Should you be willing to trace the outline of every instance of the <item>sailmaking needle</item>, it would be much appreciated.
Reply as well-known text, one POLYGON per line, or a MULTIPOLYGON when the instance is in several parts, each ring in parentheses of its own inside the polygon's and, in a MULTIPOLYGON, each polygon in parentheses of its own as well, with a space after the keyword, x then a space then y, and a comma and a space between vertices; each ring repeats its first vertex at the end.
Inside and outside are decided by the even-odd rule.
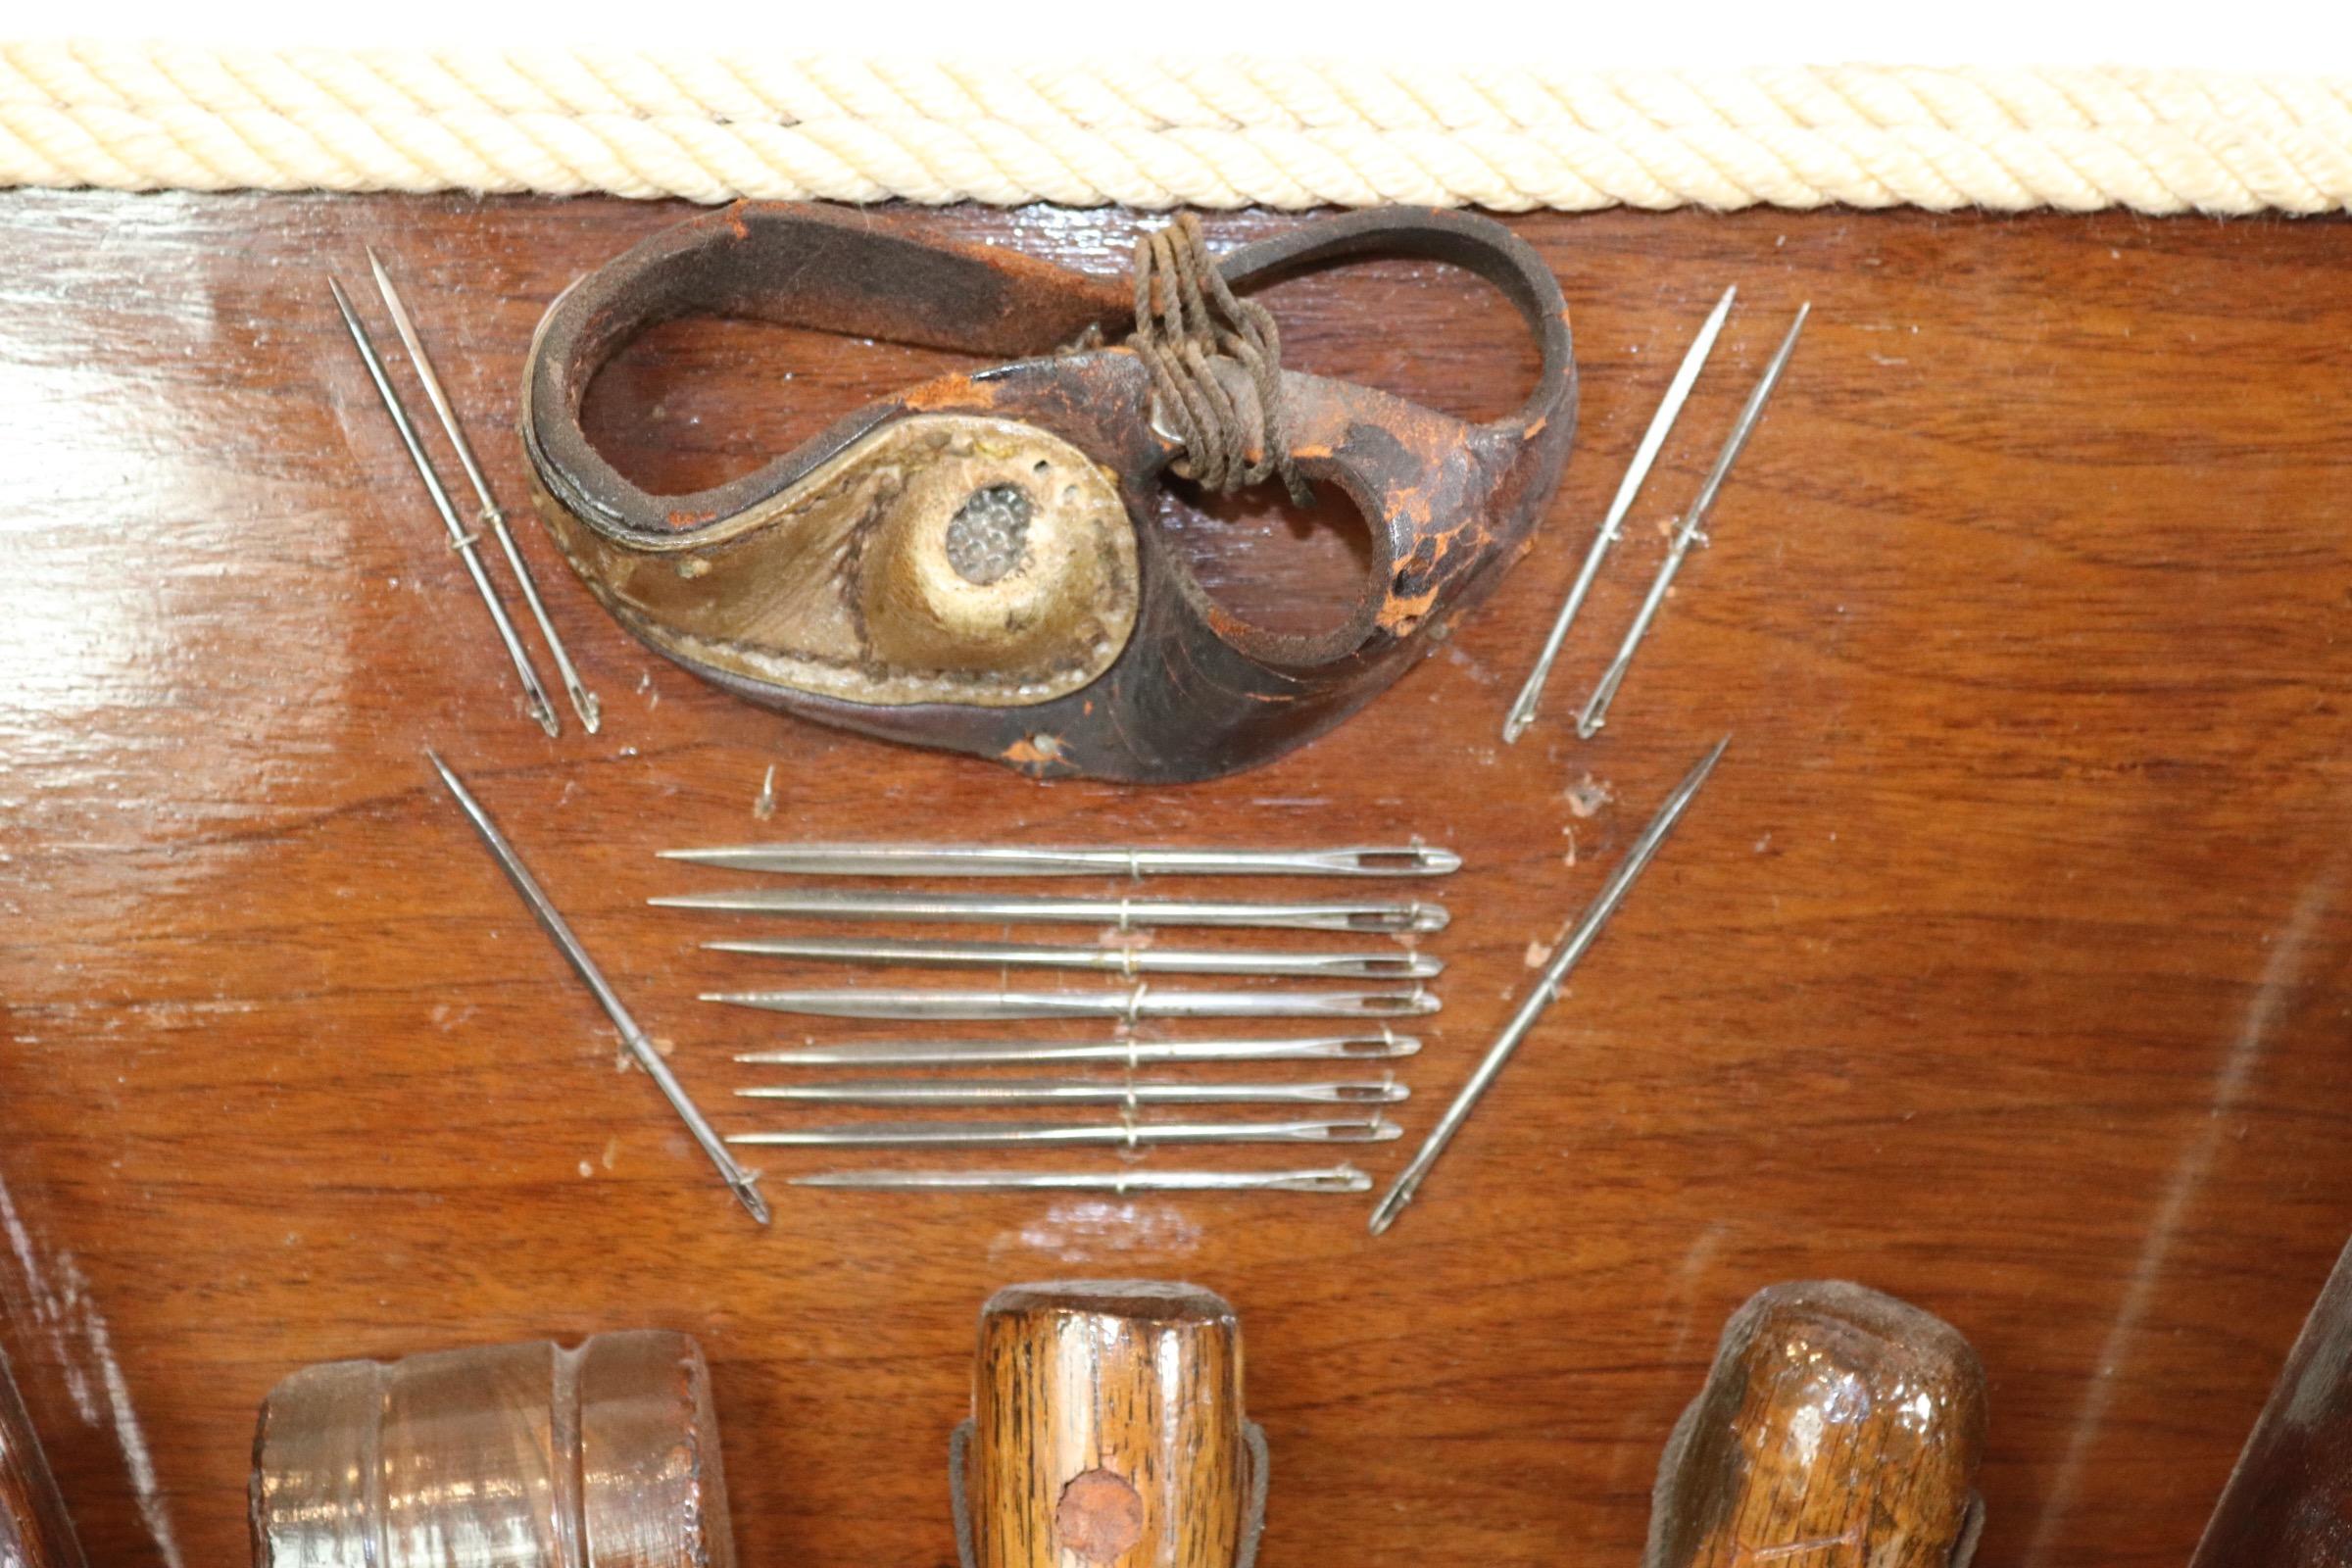
POLYGON ((1458 854, 1428 846, 1352 846, 1323 850, 1162 849, 1144 847, 1037 847, 999 845, 824 844, 771 844, 660 852, 662 858, 746 870, 810 875, 984 877, 1193 875, 1200 876, 1294 875, 1370 878, 1444 875, 1460 868, 1458 854))
POLYGON ((1386 1018, 1437 1013, 1442 1004, 1437 995, 1420 985, 1391 990, 1161 992, 1141 981, 1124 991, 1042 992, 847 988, 702 994, 701 1001, 774 1011, 839 1018, 967 1021, 1064 1018, 1121 1019, 1131 1023, 1142 1019, 1386 1018))
POLYGON ((716 940, 701 944, 708 951, 813 961, 923 967, 1084 970, 1124 975, 1174 974, 1260 977, 1409 980, 1435 978, 1445 966, 1435 956, 1407 950, 1329 953, 1299 952, 1200 951, 1118 946, 1099 947, 1002 942, 956 942, 922 940, 872 941, 825 938, 716 940))
POLYGON ((1590 738, 1601 729, 1608 709, 1631 664, 1636 651, 1657 613, 1692 543, 1703 539, 1701 529, 1726 477, 1759 420, 1765 405, 1788 362, 1809 314, 1810 304, 1801 305, 1789 329, 1749 395, 1702 485, 1671 542, 1668 552, 1618 652, 1576 719, 1579 738, 1590 738))
POLYGON ((1533 668, 1506 718, 1502 733, 1505 744, 1514 743, 1532 724, 1552 666, 1612 545, 1621 537, 1623 523, 1708 358, 1738 294, 1736 286, 1727 287, 1692 341, 1650 420, 1533 668))
POLYGON ((1254 1172, 1163 1171, 1087 1172, 866 1170, 827 1171, 792 1178, 792 1185, 851 1190, 936 1191, 1070 1191, 1106 1193, 1115 1196, 1155 1193, 1269 1192, 1351 1194, 1369 1191, 1372 1179, 1363 1171, 1346 1163, 1323 1169, 1254 1172))
POLYGON ((611 1019, 634 1060, 651 1077, 742 1205, 762 1225, 770 1221, 770 1209, 756 1188, 757 1176, 744 1170, 690 1099, 649 1038, 631 1016, 586 950, 492 818, 436 754, 427 750, 428 760, 519 895, 611 1019))
POLYGON ((476 538, 462 524, 365 327, 340 283, 330 275, 328 283, 340 313, 372 382, 426 490, 489 612, 524 689, 528 713, 551 738, 560 732, 559 719, 524 648, 478 557, 476 538))
POLYGON ((1108 1146, 1132 1150, 1163 1145, 1291 1143, 1367 1143, 1392 1141, 1399 1136, 1400 1128, 1376 1111, 1369 1118, 1150 1123, 1131 1120, 1094 1123, 956 1122, 873 1123, 734 1134, 726 1142, 740 1146, 844 1148, 1053 1146, 1108 1146))
POLYGON ((1422 1049, 1419 1039, 1395 1033, 1384 1026, 1379 1032, 1299 1038, 1146 1040, 1130 1036, 1104 1041, 965 1040, 907 1041, 858 1041, 741 1054, 738 1062, 769 1065, 893 1067, 934 1065, 1104 1064, 1136 1069, 1146 1065, 1208 1062, 1240 1063, 1282 1060, 1388 1060, 1414 1055, 1422 1049))
POLYGON ((402 298, 372 247, 366 250, 379 292, 428 399, 436 413, 480 504, 476 519, 496 537, 543 637, 584 728, 593 735, 600 727, 598 700, 586 688, 545 608, 533 576, 512 536, 502 509, 496 504, 485 477, 402 298))
POLYGON ((1432 933, 1444 929, 1451 916, 1445 905, 1418 901, 1254 902, 1176 899, 1006 896, 926 891, 912 892, 761 887, 648 899, 651 906, 831 920, 1013 924, 1103 924, 1124 931, 1149 927, 1206 927, 1346 931, 1359 933, 1432 933))
POLYGON ((1310 1083, 1204 1083, 1151 1080, 970 1080, 890 1079, 759 1086, 735 1090, 738 1098, 865 1105, 908 1105, 973 1107, 1087 1105, 1142 1106, 1233 1103, 1264 1104, 1398 1103, 1409 1098, 1410 1089, 1388 1074, 1379 1079, 1310 1083))
POLYGON ((1421 1183, 1557 994, 1561 986, 1671 831, 1729 745, 1728 734, 1700 760, 1671 794, 1611 873, 1544 970, 1541 977, 1414 1156, 1374 1210, 1368 1225, 1373 1235, 1383 1234, 1411 1200, 1421 1183))

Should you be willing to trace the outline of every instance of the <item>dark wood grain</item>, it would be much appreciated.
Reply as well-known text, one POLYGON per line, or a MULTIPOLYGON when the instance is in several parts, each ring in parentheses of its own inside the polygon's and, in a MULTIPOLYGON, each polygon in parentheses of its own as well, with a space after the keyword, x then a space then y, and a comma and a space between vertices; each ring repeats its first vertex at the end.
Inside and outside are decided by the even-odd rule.
MULTIPOLYGON (((1489 606, 1353 723, 1267 770, 1186 790, 1050 785, 793 723, 720 698, 624 639, 526 528, 558 617, 611 715, 600 737, 534 731, 332 315, 320 269, 364 278, 364 242, 393 259, 509 504, 525 494, 510 422, 528 333, 566 281, 681 212, 626 203, 11 196, 0 202, 0 416, 9 459, 0 626, 0 1330, 92 1559, 124 1568, 238 1561, 254 1406, 303 1363, 651 1325, 695 1333, 711 1356, 745 1562, 945 1564, 952 1553, 941 1454, 967 1402, 973 1313, 1009 1280, 1108 1275, 1188 1278, 1222 1293, 1249 1325, 1250 1404, 1279 1456, 1265 1564, 1637 1561, 1658 1454, 1731 1310, 1772 1279, 1849 1277, 1935 1311, 1975 1344, 1990 1377, 1984 1563, 2175 1565, 2187 1555, 2352 1216, 2347 656, 2352 616, 2352 227, 2342 223, 1753 213, 1515 219, 1562 275, 1585 377, 1579 450, 1537 546, 1489 606), (425 773, 428 742, 468 777, 727 1131, 776 1118, 730 1102, 732 1054, 788 1030, 691 1001, 748 962, 695 951, 710 920, 642 903, 697 882, 652 850, 775 834, 1276 843, 1425 835, 1460 849, 1444 1012, 1410 1072, 1418 1133, 1528 981, 1528 960, 1705 744, 1730 728, 1733 752, 1538 1035, 1390 1237, 1339 1200, 897 1200, 783 1188, 772 1232, 745 1224, 425 773), (1683 344, 1726 281, 1744 299, 1562 666, 1543 726, 1506 750, 1499 719, 1683 344), (1803 298, 1814 324, 1597 743, 1578 745, 1565 721, 1628 614, 1747 382, 1803 298), (771 763, 780 808, 752 815, 771 763)), ((738 470, 913 373, 920 355, 683 324, 618 367, 595 413, 608 447, 638 475, 738 470)), ((1397 266, 1273 290, 1291 360, 1474 416, 1512 406, 1532 370, 1505 307, 1446 272, 1397 266)), ((1351 557, 1346 529, 1241 508, 1197 529, 1206 576, 1233 602, 1329 612, 1351 557)), ((941 227, 1115 272, 1135 223, 1126 214, 951 211, 941 227)), ((1289 220, 1244 214, 1209 221, 1218 245, 1289 220)))

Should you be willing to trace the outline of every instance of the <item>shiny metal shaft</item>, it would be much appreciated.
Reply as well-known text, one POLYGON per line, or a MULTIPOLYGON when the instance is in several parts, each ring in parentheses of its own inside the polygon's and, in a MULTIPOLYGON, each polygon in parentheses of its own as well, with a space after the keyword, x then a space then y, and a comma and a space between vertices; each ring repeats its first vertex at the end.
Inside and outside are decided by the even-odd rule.
POLYGON ((1615 867, 1472 1075, 1371 1215, 1370 1228, 1375 1235, 1385 1232, 1415 1195, 1420 1184, 1543 1014, 1556 999, 1559 989, 1662 844, 1729 745, 1728 735, 1703 757, 1672 793, 1615 867))
POLYGON ((918 1020, 1007 1020, 1059 1018, 1169 1019, 1174 1018, 1377 1018, 1423 1015, 1440 1010, 1440 999, 1420 986, 1395 991, 1252 992, 1161 992, 1140 983, 1129 990, 1109 992, 916 991, 857 988, 705 994, 700 1000, 767 1010, 827 1017, 918 1020))
POLYGON ((757 1177, 743 1169, 692 1102, 655 1047, 624 1006, 587 952, 496 823, 438 756, 428 751, 426 757, 535 917, 608 1014, 633 1058, 654 1081, 743 1206, 761 1224, 769 1223, 770 1211, 756 1187, 757 1177))
POLYGON ((1320 850, 1163 849, 1141 847, 1026 847, 984 845, 776 844, 661 852, 667 858, 751 870, 812 875, 986 877, 1203 875, 1304 875, 1346 877, 1439 876, 1459 869, 1457 854, 1428 847, 1346 847, 1320 850))
POLYGON ((1370 1190, 1371 1177, 1349 1164, 1323 1169, 1258 1172, 1157 1171, 1089 1172, 857 1170, 823 1172, 793 1178, 793 1185, 840 1189, 917 1191, 1069 1191, 1112 1194, 1263 1192, 1354 1194, 1370 1190))
POLYGON ((870 941, 819 938, 716 940, 702 944, 705 950, 814 961, 924 967, 1084 970, 1124 975, 1175 974, 1293 978, 1418 980, 1436 977, 1445 966, 1435 956, 1402 950, 1371 953, 1212 952, 1146 948, 1066 946, 990 942, 870 941))
POLYGON ((1766 403, 1789 360, 1810 311, 1809 303, 1800 307, 1786 336, 1756 383, 1677 532, 1644 599, 1618 651, 1577 717, 1578 736, 1589 739, 1602 728, 1607 710, 1631 666, 1636 651, 1658 612, 1692 543, 1703 538, 1702 526, 1730 470, 1759 421, 1766 403))
POLYGON ((1236 1103, 1398 1103, 1409 1098, 1410 1090, 1390 1076, 1378 1080, 1290 1084, 1271 1083, 1230 1084, 1154 1081, 878 1080, 738 1088, 736 1095, 747 1099, 875 1105, 938 1105, 963 1107, 1056 1105, 1148 1105, 1236 1103))
POLYGON ((1611 547, 1621 537, 1623 521, 1650 470, 1721 331, 1737 294, 1736 285, 1726 289, 1690 346, 1639 445, 1535 664, 1506 718, 1501 735, 1506 744, 1514 743, 1532 725, 1551 668, 1611 547))
POLYGON ((402 298, 378 257, 370 247, 367 253, 380 294, 421 384, 479 501, 477 518, 497 539, 560 673, 577 714, 589 734, 599 730, 600 710, 596 698, 587 690, 543 604, 534 577, 514 542, 503 513, 494 500, 485 477, 402 298))
POLYGON ((332 295, 377 393, 489 612, 522 685, 528 713, 551 738, 560 732, 560 722, 527 654, 478 557, 476 538, 466 530, 426 454, 368 334, 338 280, 328 277, 332 295))
POLYGON ((1001 896, 917 892, 758 888, 649 899, 652 906, 819 919, 953 923, 1101 924, 1125 929, 1148 927, 1200 927, 1342 931, 1369 934, 1435 933, 1450 920, 1446 906, 1436 903, 1348 901, 1270 902, 1001 896))
POLYGON ((1380 1033, 1284 1039, 1054 1041, 855 1041, 737 1054, 737 1062, 766 1065, 869 1067, 946 1065, 1110 1064, 1129 1067, 1200 1062, 1249 1062, 1314 1059, 1356 1060, 1398 1059, 1419 1053, 1421 1041, 1383 1029, 1380 1033))
POLYGON ((1148 1123, 1128 1121, 1100 1123, 949 1122, 878 1123, 757 1132, 729 1136, 728 1144, 766 1147, 881 1148, 935 1146, 1112 1146, 1132 1149, 1165 1145, 1286 1143, 1364 1143, 1394 1141, 1400 1128, 1378 1115, 1354 1119, 1148 1123))

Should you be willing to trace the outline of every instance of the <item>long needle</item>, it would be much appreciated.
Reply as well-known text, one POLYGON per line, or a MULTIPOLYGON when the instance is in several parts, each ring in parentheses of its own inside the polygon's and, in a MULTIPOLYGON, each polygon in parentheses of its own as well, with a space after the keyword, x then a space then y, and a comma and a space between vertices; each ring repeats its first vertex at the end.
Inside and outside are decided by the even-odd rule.
POLYGON ((1148 927, 1200 927, 1328 930, 1367 933, 1431 933, 1444 929, 1450 919, 1446 906, 1438 903, 1350 901, 1274 902, 1006 896, 929 891, 910 892, 760 887, 648 899, 651 906, 832 920, 1115 925, 1120 931, 1148 927))
POLYGON ((1106 1041, 963 1040, 912 1041, 857 1041, 737 1054, 737 1062, 767 1065, 895 1067, 915 1065, 1110 1064, 1136 1069, 1147 1064, 1289 1060, 1384 1060, 1411 1056, 1421 1050, 1420 1040, 1384 1029, 1379 1033, 1284 1039, 1147 1040, 1125 1037, 1106 1041))
POLYGON ((1400 1135, 1399 1127, 1378 1112, 1362 1118, 1146 1123, 1129 1120, 1097 1123, 957 1122, 873 1123, 732 1134, 726 1142, 743 1147, 886 1148, 939 1146, 981 1147, 1043 1145, 1139 1148, 1169 1145, 1295 1143, 1349 1144, 1393 1141, 1400 1135))
POLYGON ((1230 1192, 1360 1193, 1370 1190, 1370 1176, 1349 1164, 1323 1169, 1258 1172, 1151 1171, 1102 1172, 858 1170, 827 1171, 792 1178, 792 1185, 840 1189, 920 1191, 1102 1191, 1116 1196, 1138 1193, 1230 1192))
POLYGON ((1200 1083, 1149 1080, 963 1080, 887 1079, 738 1088, 734 1094, 745 1099, 870 1105, 1023 1106, 1079 1104, 1126 1106, 1241 1103, 1398 1103, 1410 1098, 1409 1088, 1389 1075, 1377 1080, 1308 1083, 1200 1083))
POLYGON ((589 955, 498 826, 439 757, 427 750, 429 760, 520 896, 611 1019, 636 1062, 652 1078, 743 1206, 762 1225, 770 1221, 770 1209, 756 1188, 757 1176, 744 1170, 696 1106, 646 1035, 627 1010, 589 955))
POLYGON ((403 300, 371 246, 367 252, 378 289, 427 397, 435 411, 480 504, 477 518, 497 539, 560 672, 576 712, 589 734, 599 730, 600 710, 596 697, 587 690, 542 602, 533 575, 519 552, 429 358, 403 300))
POLYGON ((1325 850, 1160 849, 1138 847, 1040 847, 994 845, 833 844, 772 844, 661 852, 662 858, 748 870, 809 875, 984 877, 1197 875, 1201 876, 1300 875, 1365 878, 1444 875, 1460 868, 1460 857, 1452 852, 1428 846, 1351 846, 1325 850))
POLYGON ((1376 1235, 1384 1233, 1415 1196, 1417 1189, 1515 1052, 1555 998, 1560 987, 1666 838, 1727 748, 1728 734, 1710 750, 1679 784, 1610 874, 1523 1003, 1420 1149, 1374 1210, 1369 1229, 1376 1235))
POLYGON ((1441 974, 1445 963, 1433 956, 1408 950, 1329 953, 1298 952, 1198 951, 1157 948, 1071 946, 1010 942, 875 941, 824 938, 716 940, 701 944, 708 951, 823 962, 952 968, 1068 969, 1128 975, 1163 974, 1360 979, 1429 979, 1441 974))
POLYGON ((1586 556, 1578 575, 1530 674, 1504 722, 1502 736, 1506 744, 1514 743, 1532 725, 1551 668, 1612 545, 1622 536, 1622 525, 1709 356, 1736 298, 1736 285, 1727 288, 1693 339, 1657 408, 1586 556))
POLYGON ((1698 493, 1672 541, 1668 553, 1618 652, 1577 718, 1578 736, 1589 739, 1602 727, 1607 710, 1630 667, 1637 649, 1660 608, 1692 543, 1703 537, 1700 530, 1724 481, 1759 420, 1765 405, 1791 355, 1810 310, 1809 303, 1801 305, 1789 329, 1753 389, 1698 493))
POLYGON ((1397 990, 1239 991, 1198 992, 1156 990, 1140 980, 1125 991, 1041 992, 846 988, 701 994, 702 1001, 767 1010, 838 1018, 972 1021, 1060 1018, 1174 1019, 1338 1018, 1370 1019, 1426 1015, 1441 1010, 1439 996, 1419 985, 1397 990))
POLYGON ((466 530, 426 454, 372 343, 340 282, 329 276, 330 290, 374 386, 408 453, 490 613, 524 689, 527 712, 551 738, 560 732, 560 722, 537 674, 478 557, 475 537, 466 530))

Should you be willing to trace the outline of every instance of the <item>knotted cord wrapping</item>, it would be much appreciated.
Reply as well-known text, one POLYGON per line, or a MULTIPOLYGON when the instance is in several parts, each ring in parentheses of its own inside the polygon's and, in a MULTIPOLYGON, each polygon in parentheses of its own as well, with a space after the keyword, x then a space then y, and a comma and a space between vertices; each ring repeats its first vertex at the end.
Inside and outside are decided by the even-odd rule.
POLYGON ((1156 411, 1185 448, 1184 466, 1190 477, 1213 492, 1228 493, 1278 475, 1296 503, 1307 505, 1312 494, 1290 455, 1288 412, 1281 372, 1278 327, 1266 307, 1234 295, 1209 257, 1198 219, 1187 212, 1163 228, 1138 236, 1134 252, 1135 332, 1129 343, 1152 372, 1156 411), (1255 393, 1254 408, 1236 400, 1213 372, 1212 362, 1220 357, 1233 361, 1248 374, 1255 393), (1260 454, 1253 464, 1246 456, 1253 446, 1260 454))

